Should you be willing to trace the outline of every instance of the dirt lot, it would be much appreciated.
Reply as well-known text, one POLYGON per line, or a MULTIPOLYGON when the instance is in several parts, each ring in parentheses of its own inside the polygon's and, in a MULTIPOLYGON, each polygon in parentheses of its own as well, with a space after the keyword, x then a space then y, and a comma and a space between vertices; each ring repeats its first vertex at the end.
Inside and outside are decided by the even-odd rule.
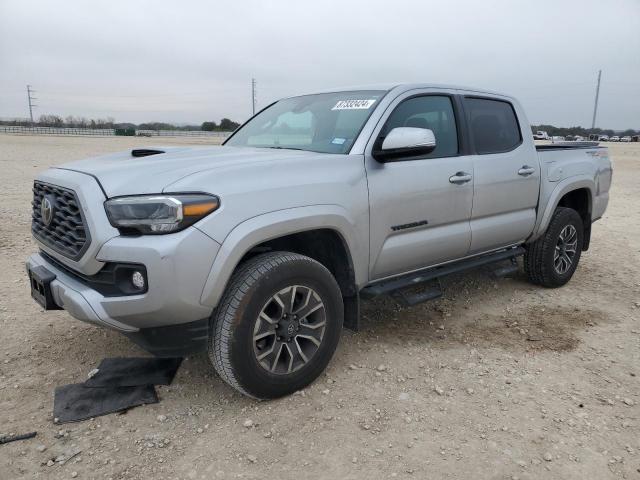
POLYGON ((119 334, 77 322, 63 312, 43 313, 30 298, 23 261, 35 247, 29 234, 31 185, 34 174, 52 164, 145 144, 178 143, 174 140, 98 138, 21 137, 0 135, 0 171, 3 187, 0 211, 0 434, 39 431, 36 439, 0 445, 0 479, 37 478, 158 479, 265 478, 353 478, 596 479, 619 478, 640 479, 640 144, 610 144, 615 170, 612 200, 605 218, 594 225, 592 244, 570 285, 554 291, 531 286, 522 278, 493 280, 481 272, 448 279, 443 300, 404 310, 387 300, 365 303, 361 333, 344 332, 339 350, 325 375, 303 392, 277 401, 256 402, 238 395, 217 378, 204 355, 186 359, 171 387, 158 387, 161 403, 80 423, 57 426, 52 421, 53 387, 83 380, 103 357, 139 355, 143 352, 119 334), (79 454, 65 463, 49 460, 79 450, 79 454))

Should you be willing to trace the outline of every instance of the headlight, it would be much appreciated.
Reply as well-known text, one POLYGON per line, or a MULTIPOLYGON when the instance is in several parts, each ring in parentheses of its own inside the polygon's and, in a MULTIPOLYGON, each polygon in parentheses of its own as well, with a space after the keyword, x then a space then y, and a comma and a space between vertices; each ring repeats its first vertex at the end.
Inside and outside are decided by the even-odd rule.
POLYGON ((105 207, 110 223, 124 233, 149 234, 164 234, 179 231, 191 225, 217 209, 220 203, 218 197, 205 194, 170 194, 168 195, 149 195, 113 198, 105 202, 105 207))

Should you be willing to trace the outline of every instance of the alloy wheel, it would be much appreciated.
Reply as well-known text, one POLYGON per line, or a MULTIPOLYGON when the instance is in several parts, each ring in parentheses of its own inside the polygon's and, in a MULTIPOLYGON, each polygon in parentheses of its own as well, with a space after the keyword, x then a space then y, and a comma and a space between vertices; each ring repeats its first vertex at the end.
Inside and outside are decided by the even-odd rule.
POLYGON ((576 254, 578 237, 576 229, 572 224, 564 226, 561 232, 556 243, 554 255, 554 268, 558 274, 563 275, 571 268, 576 254))
POLYGON ((291 285, 277 292, 266 302, 254 324, 253 339, 253 350, 259 364, 266 370, 273 374, 289 374, 301 368, 309 362, 319 349, 324 337, 326 322, 326 310, 321 298, 316 291, 309 287, 300 285, 291 285))

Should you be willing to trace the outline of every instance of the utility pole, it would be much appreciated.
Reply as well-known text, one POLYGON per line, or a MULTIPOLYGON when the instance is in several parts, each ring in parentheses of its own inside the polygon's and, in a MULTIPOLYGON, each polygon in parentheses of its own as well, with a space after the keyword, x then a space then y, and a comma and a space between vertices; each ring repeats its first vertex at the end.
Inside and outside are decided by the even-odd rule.
POLYGON ((601 76, 602 70, 599 70, 598 75, 596 92, 594 106, 593 116, 591 128, 593 129, 595 128, 598 103, 600 86, 601 80, 601 76))
POLYGON ((256 111, 257 98, 256 93, 256 82, 255 78, 252 78, 252 115, 255 115, 256 111))
POLYGON ((31 89, 31 85, 27 85, 28 105, 29 106, 30 118, 31 123, 33 124, 34 120, 33 119, 33 107, 35 107, 38 105, 33 104, 33 100, 37 99, 31 95, 35 92, 31 89))

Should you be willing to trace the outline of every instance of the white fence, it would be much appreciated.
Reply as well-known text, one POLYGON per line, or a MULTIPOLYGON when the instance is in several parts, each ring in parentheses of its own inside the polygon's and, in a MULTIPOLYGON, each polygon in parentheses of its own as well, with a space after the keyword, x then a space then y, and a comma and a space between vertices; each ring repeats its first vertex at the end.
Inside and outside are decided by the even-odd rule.
POLYGON ((171 130, 136 130, 136 136, 159 136, 163 137, 168 136, 177 136, 200 137, 208 137, 225 138, 229 136, 232 132, 213 131, 193 131, 171 130))
POLYGON ((33 135, 58 135, 107 136, 111 136, 115 135, 115 129, 97 129, 75 128, 38 127, 6 126, 0 126, 0 133, 33 135))
MULTIPOLYGON (((4 126, 0 125, 0 133, 27 135, 54 135, 77 136, 115 136, 115 129, 109 129, 68 128, 44 127, 4 126)), ((136 136, 158 137, 173 137, 177 136, 219 138, 226 138, 233 132, 224 132, 218 131, 214 132, 202 131, 161 130, 136 130, 136 136)))

